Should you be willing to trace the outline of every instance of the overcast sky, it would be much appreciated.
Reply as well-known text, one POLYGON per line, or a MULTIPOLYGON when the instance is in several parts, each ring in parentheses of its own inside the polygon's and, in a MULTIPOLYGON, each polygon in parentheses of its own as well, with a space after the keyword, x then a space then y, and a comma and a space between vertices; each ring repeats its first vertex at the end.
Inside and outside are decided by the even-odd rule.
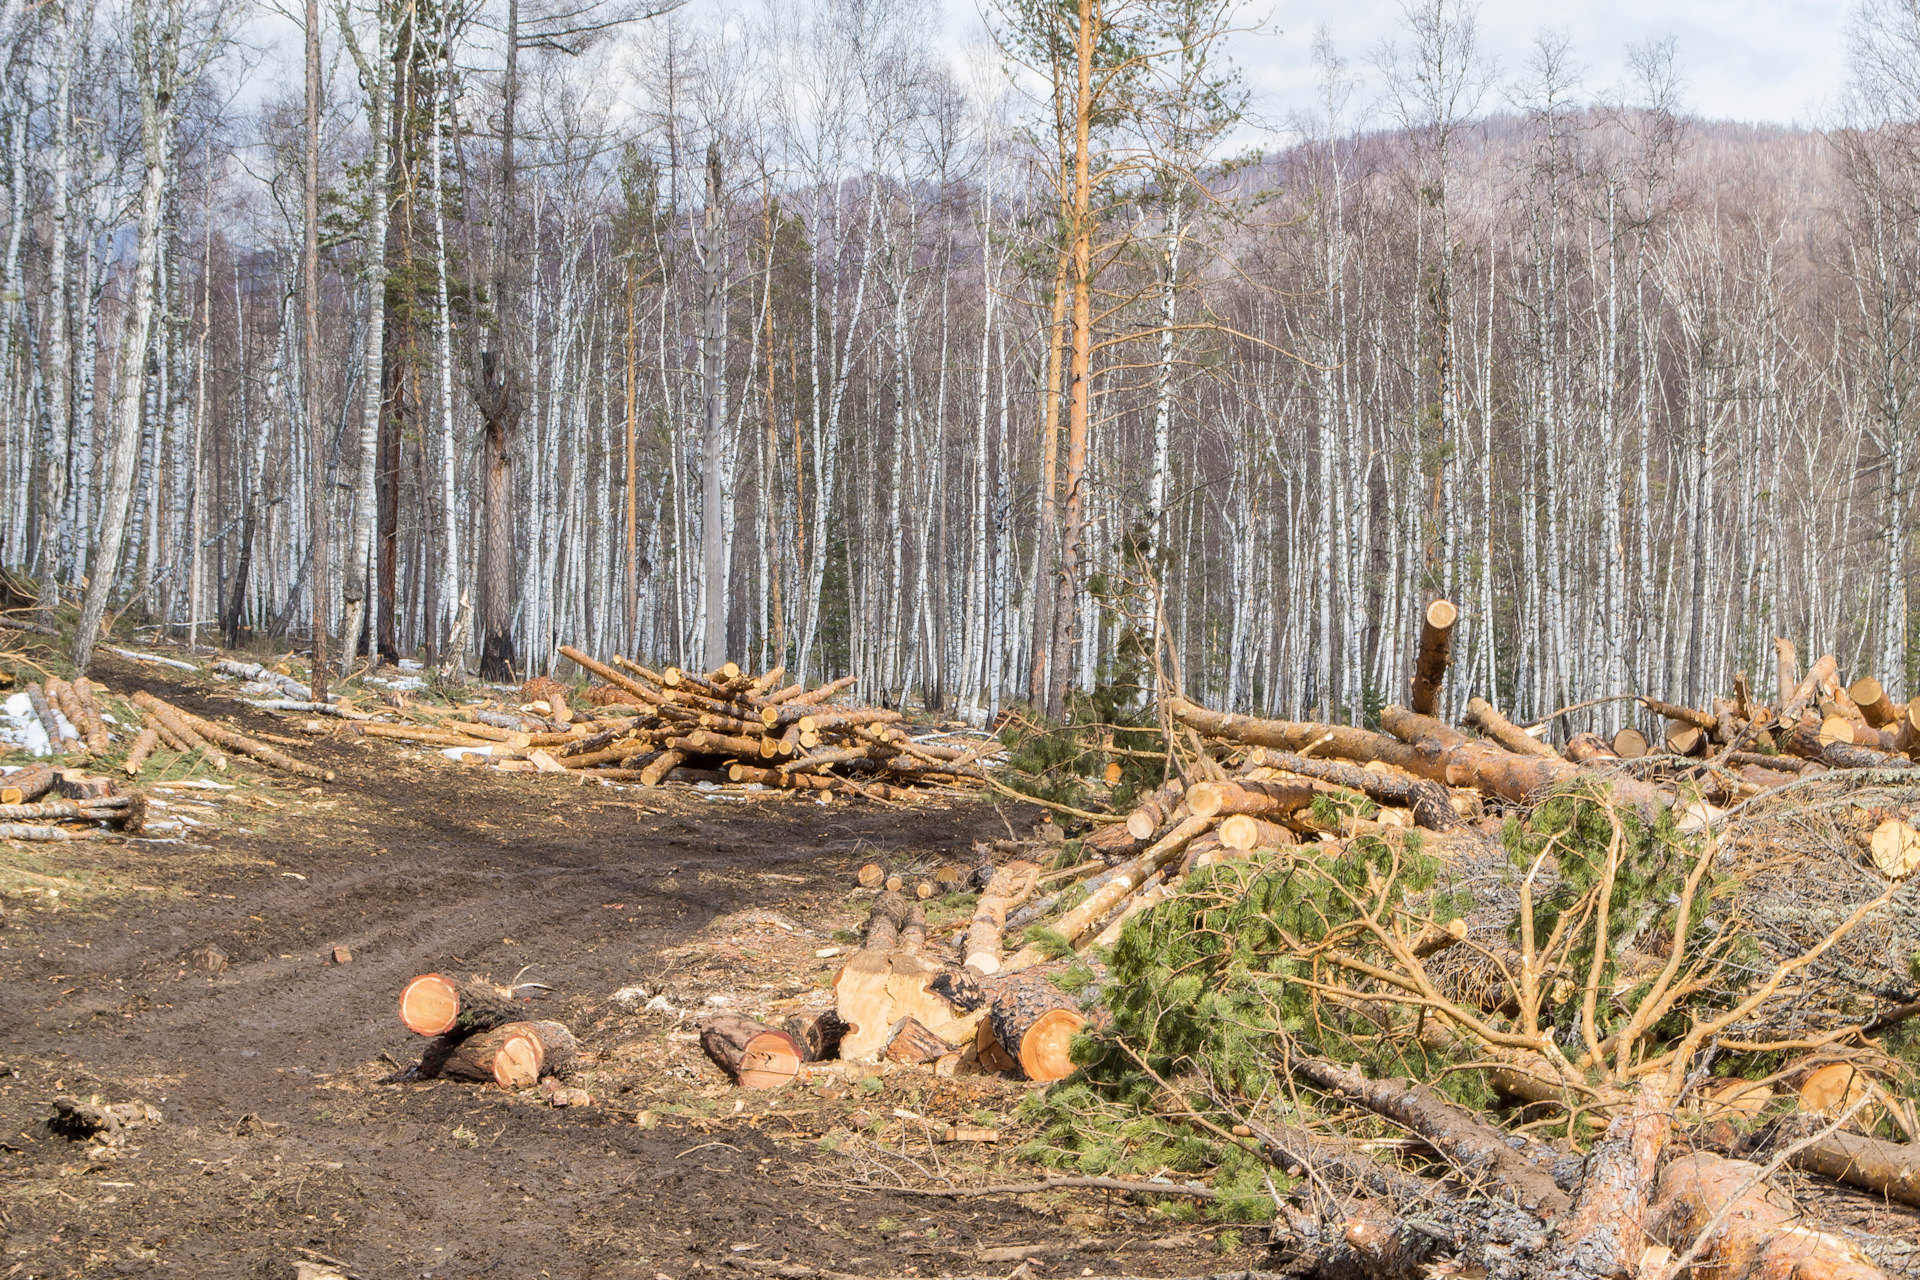
MULTIPOLYGON (((1627 45, 1670 35, 1675 39, 1687 106, 1704 117, 1817 125, 1825 118, 1844 78, 1845 29, 1854 5, 1848 0, 1527 0, 1482 0, 1478 10, 1482 44, 1508 80, 1523 72, 1531 46, 1543 26, 1564 32, 1591 93, 1609 89, 1623 81, 1627 45)), ((1267 16, 1264 33, 1237 37, 1236 57, 1259 96, 1262 113, 1277 121, 1310 104, 1313 75, 1310 50, 1315 30, 1326 25, 1341 53, 1358 69, 1371 73, 1369 55, 1382 39, 1399 31, 1400 0, 1271 0, 1263 11, 1267 16)), ((958 46, 980 29, 980 0, 945 0, 949 37, 958 46)))

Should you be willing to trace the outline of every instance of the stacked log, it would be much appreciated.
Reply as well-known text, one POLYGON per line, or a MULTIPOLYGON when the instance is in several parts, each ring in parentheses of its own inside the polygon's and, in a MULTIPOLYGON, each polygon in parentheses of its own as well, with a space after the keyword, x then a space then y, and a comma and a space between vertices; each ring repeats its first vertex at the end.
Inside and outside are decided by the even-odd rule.
POLYGON ((855 682, 849 677, 809 689, 797 683, 777 688, 783 670, 752 676, 731 663, 704 675, 669 668, 658 672, 622 657, 605 664, 570 646, 560 646, 559 653, 600 681, 576 707, 566 686, 544 676, 528 682, 520 692, 526 702, 518 715, 464 708, 430 725, 355 723, 350 732, 457 751, 465 761, 511 771, 561 773, 650 786, 679 783, 757 786, 813 794, 845 794, 887 801, 908 798, 920 787, 972 787, 985 782, 975 763, 981 752, 918 739, 910 734, 899 711, 835 703, 855 682))
POLYGON ((399 1019, 410 1032, 432 1038, 419 1064, 405 1074, 412 1079, 450 1078, 520 1088, 547 1078, 566 1079, 574 1073, 579 1051, 570 1030, 558 1021, 527 1019, 527 999, 546 990, 543 985, 498 986, 477 978, 460 980, 429 972, 411 979, 399 996, 399 1019))

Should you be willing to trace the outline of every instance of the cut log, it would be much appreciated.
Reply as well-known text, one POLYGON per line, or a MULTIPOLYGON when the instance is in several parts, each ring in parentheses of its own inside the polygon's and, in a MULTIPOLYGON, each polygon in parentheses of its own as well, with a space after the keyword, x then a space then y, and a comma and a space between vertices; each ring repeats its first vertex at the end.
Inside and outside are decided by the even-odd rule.
POLYGON ((724 1015, 708 1022, 701 1030, 700 1042, 709 1057, 745 1088, 778 1088, 790 1083, 798 1074, 803 1058, 801 1049, 787 1032, 744 1017, 724 1015))
POLYGON ((1417 958, 1423 959, 1436 954, 1465 940, 1469 929, 1464 918, 1457 918, 1444 924, 1432 924, 1421 931, 1411 945, 1411 952, 1417 958))
POLYGON ((898 934, 906 923, 909 909, 906 899, 899 893, 897 884, 890 882, 888 888, 875 898, 871 906, 868 920, 863 930, 862 947, 868 949, 889 950, 898 945, 898 934))
POLYGON ((1823 684, 1833 679, 1837 668, 1837 661, 1834 655, 1826 654, 1816 661, 1806 675, 1789 694, 1783 695, 1782 704, 1776 714, 1776 723, 1789 728, 1795 726, 1808 707, 1816 702, 1823 684))
POLYGON ((1836 743, 1844 745, 1853 745, 1856 737, 1854 722, 1846 716, 1839 714, 1832 714, 1824 717, 1818 730, 1818 739, 1822 747, 1836 743))
POLYGON ((675 750, 666 750, 659 754, 640 771, 639 781, 645 786, 651 787, 659 785, 669 773, 684 763, 686 757, 682 752, 675 750))
POLYGON ((129 778, 136 777, 153 751, 159 744, 159 734, 151 725, 142 728, 135 737, 122 768, 129 778))
POLYGON ((1139 803, 1124 823, 1111 827, 1103 827, 1087 839, 1087 848, 1101 852, 1112 852, 1126 842, 1118 836, 1121 831, 1142 845, 1155 838, 1153 833, 1173 817, 1173 811, 1187 792, 1187 781, 1178 777, 1170 777, 1139 803))
POLYGON ((1792 697, 1799 683, 1796 649, 1791 641, 1785 638, 1776 638, 1774 642, 1776 650, 1777 695, 1780 704, 1785 705, 1792 697))
POLYGON ((1065 1078, 1074 1070, 1070 1052, 1072 1039, 1086 1021, 1063 992, 1040 974, 1003 979, 993 989, 986 1025, 994 1041, 1032 1081, 1051 1081, 1065 1078))
POLYGON ((1895 705, 1880 682, 1870 675, 1856 680, 1848 688, 1847 693, 1869 725, 1879 729, 1895 725, 1902 710, 1895 705))
POLYGON ((1032 863, 1016 861, 996 869, 977 903, 967 934, 964 949, 964 965, 981 974, 994 974, 1000 969, 1007 912, 1031 893, 1037 879, 1037 869, 1032 863))
POLYGON ((1453 629, 1458 617, 1458 607, 1444 599, 1435 599, 1426 608, 1408 703, 1417 714, 1438 715, 1440 693, 1450 661, 1453 629))
POLYGON ((1787 1158, 1790 1165, 1913 1206, 1920 1206, 1920 1146, 1890 1142, 1851 1132, 1838 1131, 1818 1139, 1787 1158))
POLYGON ((1494 740, 1511 751, 1521 754, 1556 760, 1561 758, 1560 753, 1514 724, 1487 700, 1476 696, 1468 701, 1468 719, 1494 740))
POLYGON ((1871 748, 1836 742, 1822 742, 1819 727, 1809 722, 1803 722, 1786 737, 1785 748, 1790 754, 1818 762, 1835 769, 1878 768, 1904 768, 1910 763, 1906 758, 1871 748))
POLYGON ((1249 852, 1259 849, 1287 847, 1298 842, 1287 827, 1245 814, 1236 814, 1226 818, 1219 827, 1218 836, 1221 844, 1233 850, 1249 852))
POLYGON ((835 1009, 830 1008, 816 1013, 790 1015, 782 1024, 799 1049, 804 1063, 830 1060, 839 1057, 841 1041, 848 1028, 835 1009))
POLYGON ((857 882, 861 887, 870 888, 877 888, 883 884, 887 877, 884 869, 878 864, 870 863, 862 866, 857 873, 857 882))
POLYGON ((1406 773, 1384 772, 1383 767, 1363 768, 1343 762, 1301 756, 1291 753, 1267 750, 1262 757, 1267 766, 1361 792, 1374 801, 1411 810, 1417 825, 1434 830, 1450 830, 1460 823, 1446 788, 1439 783, 1406 773))
POLYGON ((1324 724, 1320 722, 1265 720, 1232 713, 1214 712, 1171 694, 1163 702, 1175 720, 1210 738, 1298 753, 1311 749, 1319 756, 1331 755, 1363 763, 1378 760, 1418 773, 1419 753, 1405 742, 1384 734, 1349 726, 1324 724))
POLYGON ((1872 1092, 1871 1078, 1851 1063, 1840 1062, 1827 1064, 1810 1073, 1801 1084, 1797 1098, 1799 1109, 1804 1113, 1832 1116, 1840 1114, 1858 1103, 1872 1092))
POLYGON ((1670 719, 1665 723, 1664 740, 1667 751, 1680 756, 1691 756, 1702 750, 1706 744, 1707 736, 1702 729, 1684 720, 1670 719))
MULTIPOLYGON (((1471 739, 1440 721, 1391 705, 1381 710, 1381 726, 1414 749, 1411 771, 1451 786, 1473 787, 1513 802, 1525 802, 1558 782, 1581 775, 1580 768, 1570 762, 1523 756, 1471 739)), ((1659 803, 1663 800, 1652 786, 1623 779, 1613 785, 1624 800, 1659 803)))
MULTIPOLYGON (((1717 1280, 1886 1280, 1886 1274, 1846 1238, 1807 1227, 1798 1208, 1779 1208, 1770 1200, 1758 1165, 1697 1151, 1674 1160, 1660 1174, 1655 1201, 1647 1217, 1651 1234, 1677 1253, 1699 1246, 1702 1271, 1717 1280), (1717 1220, 1713 1234, 1702 1241, 1701 1234, 1717 1220)), ((1643 1241, 1636 1235, 1630 1246, 1637 1254, 1643 1241)))
POLYGON ((536 1083, 542 1073, 544 1062, 544 1046, 538 1033, 527 1023, 511 1023, 462 1038, 449 1046, 436 1074, 456 1079, 496 1083, 505 1088, 521 1088, 536 1083))
POLYGON ((952 1045, 912 1017, 903 1017, 895 1022, 889 1030, 884 1055, 890 1061, 917 1065, 934 1062, 952 1051, 952 1045))
POLYGON ((1643 696, 1638 701, 1650 711, 1666 720, 1677 721, 1705 731, 1714 729, 1717 723, 1716 716, 1688 707, 1643 696))
POLYGON ((923 895, 917 895, 915 899, 906 901, 906 909, 898 933, 896 947, 899 952, 909 955, 917 955, 925 946, 927 925, 923 895))
POLYGON ((1236 780, 1230 781, 1197 783, 1186 791, 1187 806, 1194 817, 1209 818, 1236 815, 1264 816, 1294 812, 1310 807, 1315 797, 1316 791, 1309 783, 1284 781, 1266 782, 1236 780))
MULTIPOLYGON (((1092 948, 1111 948, 1117 944, 1128 921, 1173 896, 1174 888, 1157 875, 1123 903, 1121 909, 1114 913, 1088 945, 1092 948)), ((1204 865, 1196 858, 1196 865, 1204 865)))
POLYGON ((513 990, 475 980, 454 980, 436 972, 415 977, 405 985, 399 999, 400 1022, 418 1035, 435 1036, 453 1032, 468 1034, 522 1020, 527 1009, 513 990))
POLYGON ((1569 740, 1565 750, 1566 758, 1577 763, 1603 765, 1616 763, 1622 758, 1609 742, 1596 733, 1584 732, 1573 735, 1569 740))
POLYGON ((58 719, 52 705, 41 684, 32 681, 25 689, 35 716, 40 722, 48 738, 49 750, 55 754, 63 754, 80 748, 80 742, 65 732, 58 719))
POLYGON ((1648 742, 1644 735, 1637 729, 1626 727, 1617 732, 1611 741, 1612 750, 1623 759, 1641 758, 1648 754, 1648 742))
POLYGON ((216 742, 230 750, 282 771, 329 782, 334 780, 334 773, 293 759, 273 748, 244 735, 168 705, 141 690, 132 696, 135 704, 158 715, 163 711, 171 712, 176 720, 205 738, 216 742))
POLYGON ((71 800, 100 800, 115 795, 113 781, 105 776, 89 774, 80 769, 56 769, 53 791, 58 795, 71 800))
POLYGON ((0 779, 0 804, 17 805, 34 801, 50 792, 58 781, 58 771, 49 765, 38 764, 23 767, 0 779))
POLYGON ((1920 831, 1900 819, 1888 819, 1877 826, 1870 837, 1870 851, 1876 868, 1889 879, 1903 879, 1920 867, 1920 831))

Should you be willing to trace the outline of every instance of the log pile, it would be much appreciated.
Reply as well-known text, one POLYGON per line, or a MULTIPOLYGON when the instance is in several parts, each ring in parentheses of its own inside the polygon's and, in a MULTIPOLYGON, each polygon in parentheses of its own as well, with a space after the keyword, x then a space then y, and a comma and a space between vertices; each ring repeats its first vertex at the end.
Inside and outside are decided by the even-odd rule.
POLYGON ((753 677, 731 663, 703 676, 669 667, 658 672, 619 656, 609 665, 567 645, 559 653, 598 680, 582 700, 557 680, 539 676, 521 689, 521 703, 513 709, 460 708, 425 725, 355 721, 350 733, 452 750, 466 762, 510 771, 559 773, 648 786, 683 783, 771 788, 813 795, 851 795, 882 800, 910 799, 919 788, 982 786, 981 751, 913 736, 900 712, 839 702, 854 686, 851 676, 811 688, 783 681, 782 668, 753 677))
POLYGON ((431 1039, 418 1064, 401 1072, 398 1078, 412 1080, 443 1078, 495 1084, 508 1089, 527 1087, 545 1079, 568 1079, 575 1073, 579 1058, 577 1043, 568 1028, 559 1022, 530 1018, 528 1001, 548 991, 544 984, 533 983, 499 986, 477 978, 455 979, 436 973, 418 975, 406 984, 399 997, 399 1021, 410 1031, 431 1039))

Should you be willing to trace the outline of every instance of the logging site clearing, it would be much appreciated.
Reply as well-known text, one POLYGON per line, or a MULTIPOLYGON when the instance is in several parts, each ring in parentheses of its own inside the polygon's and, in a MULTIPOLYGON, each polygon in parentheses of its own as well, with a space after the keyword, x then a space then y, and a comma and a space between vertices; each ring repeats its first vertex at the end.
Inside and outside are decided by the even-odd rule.
POLYGON ((1128 722, 1055 725, 1005 714, 993 733, 732 665, 702 675, 561 649, 577 677, 496 688, 377 668, 316 702, 295 659, 106 647, 86 677, 60 675, 56 646, 6 633, 0 835, 0 1276, 571 1277, 1241 1276, 1855 1280, 1920 1273, 1919 1025, 1920 709, 1779 642, 1778 696, 1764 702, 1744 673, 1706 709, 1638 698, 1647 733, 1517 725, 1476 697, 1462 729, 1436 718, 1455 610, 1432 602, 1407 698, 1366 727, 1225 715, 1169 691, 1128 722))

